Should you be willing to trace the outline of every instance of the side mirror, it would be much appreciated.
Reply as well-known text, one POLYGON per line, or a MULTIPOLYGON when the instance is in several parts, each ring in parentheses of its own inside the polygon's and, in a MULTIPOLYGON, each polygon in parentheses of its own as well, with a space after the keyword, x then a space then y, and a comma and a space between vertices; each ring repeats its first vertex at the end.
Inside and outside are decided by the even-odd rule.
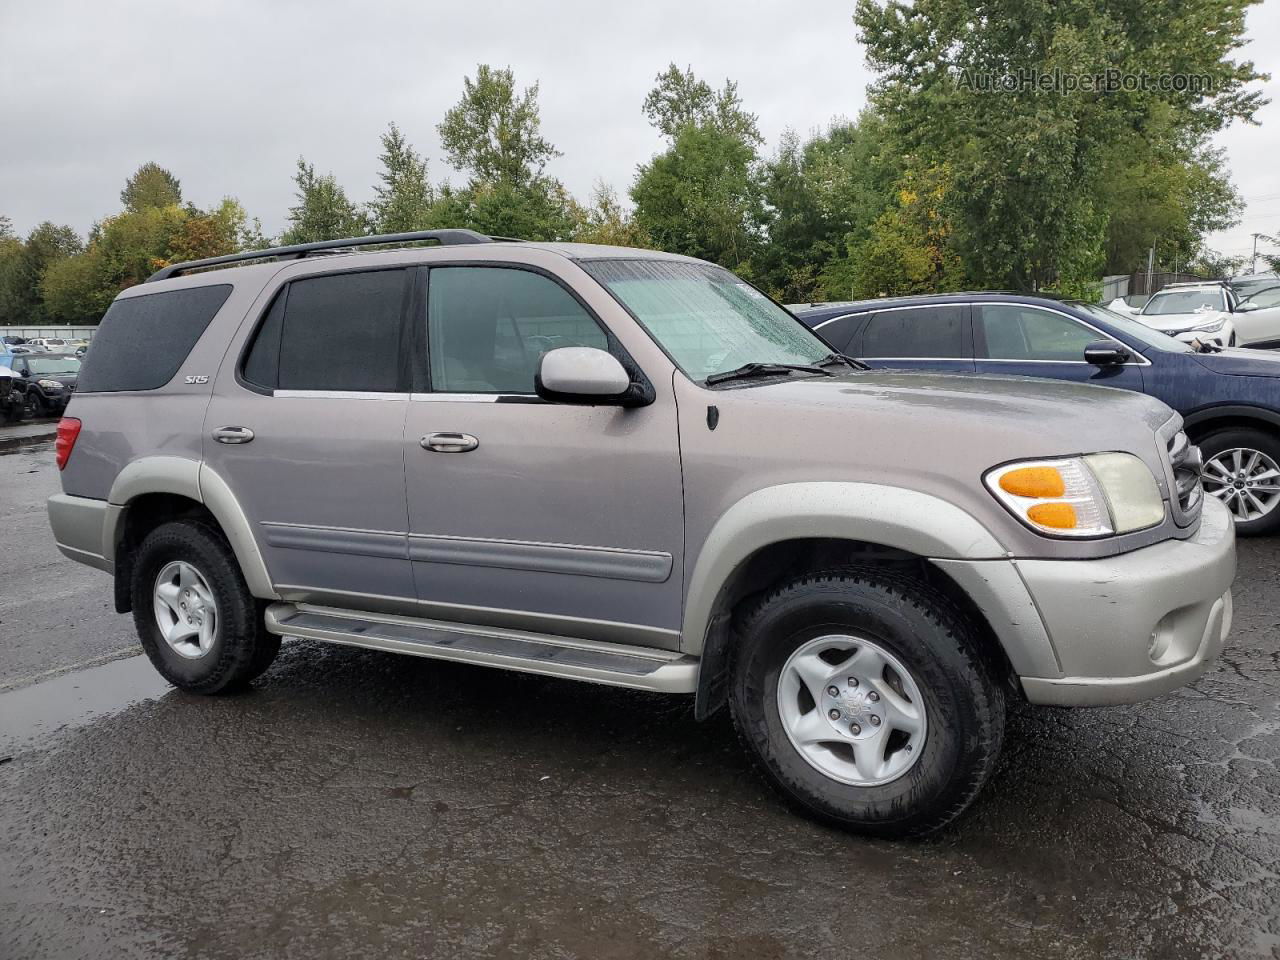
POLYGON ((1236 305, 1233 312, 1244 313, 1252 312, 1259 309, 1259 305, 1255 303, 1246 301, 1236 305))
POLYGON ((24 368, 20 371, 20 375, 24 378, 28 378, 31 376, 31 372, 29 368, 24 368))
POLYGON ((548 351, 540 358, 535 378, 535 390, 538 396, 548 401, 570 404, 636 406, 652 401, 643 385, 634 384, 620 362, 611 354, 601 349, 586 347, 563 347, 548 351))
POLYGON ((1102 367, 1120 365, 1129 360, 1132 355, 1130 349, 1115 340, 1099 340, 1088 343, 1084 350, 1084 358, 1085 362, 1102 367))

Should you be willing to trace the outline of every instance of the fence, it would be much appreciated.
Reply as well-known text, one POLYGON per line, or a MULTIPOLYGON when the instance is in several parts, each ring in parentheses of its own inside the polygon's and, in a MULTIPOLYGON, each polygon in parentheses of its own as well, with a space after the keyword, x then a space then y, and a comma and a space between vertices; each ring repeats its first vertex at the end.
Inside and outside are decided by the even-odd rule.
POLYGON ((97 326, 0 326, 0 336, 19 336, 27 339, 34 338, 51 338, 92 340, 97 330, 97 326))

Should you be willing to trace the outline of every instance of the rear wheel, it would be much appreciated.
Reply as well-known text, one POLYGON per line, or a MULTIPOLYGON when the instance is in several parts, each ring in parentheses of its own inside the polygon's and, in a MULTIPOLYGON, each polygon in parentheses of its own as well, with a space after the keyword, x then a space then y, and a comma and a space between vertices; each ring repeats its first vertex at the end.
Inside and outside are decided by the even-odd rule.
POLYGON ((769 781, 792 803, 810 815, 855 831, 882 836, 914 835, 937 829, 961 813, 976 796, 995 765, 1003 739, 1005 698, 982 657, 977 630, 946 596, 919 579, 867 568, 847 568, 804 576, 775 590, 747 617, 734 665, 730 701, 738 734, 769 781))
POLYGON ((43 404, 38 394, 34 388, 28 388, 23 405, 23 415, 29 419, 34 419, 43 416, 44 411, 43 404))
POLYGON ((1233 514, 1237 535, 1254 536, 1276 533, 1280 526, 1280 436, 1261 430, 1247 427, 1226 429, 1209 434, 1199 444, 1204 461, 1202 476, 1205 492, 1223 502, 1233 514))
POLYGON ((165 523, 146 536, 138 550, 131 587, 135 625, 145 652, 159 672, 174 685, 192 692, 211 694, 240 688, 267 669, 278 651, 281 640, 265 631, 261 605, 250 593, 229 545, 216 528, 196 520, 165 523))

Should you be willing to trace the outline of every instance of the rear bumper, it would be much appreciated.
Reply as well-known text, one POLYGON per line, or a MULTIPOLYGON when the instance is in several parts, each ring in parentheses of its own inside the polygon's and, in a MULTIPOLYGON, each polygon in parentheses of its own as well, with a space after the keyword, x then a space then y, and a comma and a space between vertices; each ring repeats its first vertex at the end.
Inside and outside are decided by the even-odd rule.
POLYGON ((47 505, 50 523, 58 549, 68 558, 110 573, 114 573, 114 563, 107 557, 104 547, 106 524, 111 505, 105 501, 58 494, 49 498, 47 505))
POLYGON ((1206 498, 1200 528, 1191 540, 1165 542, 1115 557, 1088 561, 1017 561, 1017 566, 1044 623, 1062 670, 1057 676, 1021 676, 1022 689, 1032 703, 1067 706, 1107 705, 1139 701, 1165 693, 1198 679, 1221 652, 1233 618, 1230 588, 1235 572, 1235 537, 1231 515, 1217 499, 1206 498))

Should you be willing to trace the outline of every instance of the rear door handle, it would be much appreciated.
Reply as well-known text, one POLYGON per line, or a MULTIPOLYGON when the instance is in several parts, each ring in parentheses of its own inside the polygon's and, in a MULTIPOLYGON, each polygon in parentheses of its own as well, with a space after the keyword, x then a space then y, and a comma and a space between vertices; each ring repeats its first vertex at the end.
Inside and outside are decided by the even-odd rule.
POLYGON ((212 436, 218 442, 226 444, 240 444, 247 443, 253 440, 255 435, 251 429, 240 426, 225 426, 214 430, 212 436))
POLYGON ((472 451, 478 447, 479 443, 477 438, 468 434, 452 432, 440 432, 427 435, 421 438, 420 444, 424 449, 435 452, 456 453, 472 451))

